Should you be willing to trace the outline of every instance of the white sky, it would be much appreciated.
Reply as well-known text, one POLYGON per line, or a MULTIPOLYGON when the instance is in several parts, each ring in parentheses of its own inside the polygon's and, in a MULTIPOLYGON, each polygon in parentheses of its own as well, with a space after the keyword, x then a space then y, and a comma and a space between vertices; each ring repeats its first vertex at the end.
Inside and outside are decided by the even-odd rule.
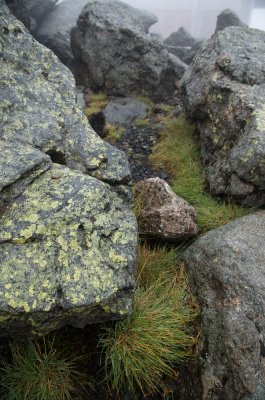
MULTIPOLYGON (((250 11, 254 4, 255 0, 120 0, 137 8, 149 10, 155 13, 159 18, 159 22, 151 28, 151 31, 155 31, 161 33, 165 37, 173 31, 175 31, 182 25, 191 32, 190 33, 196 37, 208 37, 213 33, 215 28, 217 15, 225 8, 232 8, 239 16, 239 17, 251 27, 265 30, 265 0, 264 1, 264 9, 252 9, 252 12, 250 11), (190 13, 189 22, 182 21, 180 16, 185 14, 185 10, 190 13), (246 15, 246 6, 249 11, 246 15), (207 25, 204 20, 206 18, 207 20, 207 25), (206 16, 208 12, 209 18, 206 16)), ((62 2, 63 0, 58 1, 62 2)))

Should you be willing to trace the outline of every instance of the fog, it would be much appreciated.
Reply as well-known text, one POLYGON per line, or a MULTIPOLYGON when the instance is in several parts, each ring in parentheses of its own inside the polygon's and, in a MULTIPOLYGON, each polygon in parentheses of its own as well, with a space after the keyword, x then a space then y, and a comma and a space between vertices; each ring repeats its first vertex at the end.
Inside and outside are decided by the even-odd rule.
POLYGON ((184 26, 192 35, 198 38, 206 38, 212 35, 215 29, 217 16, 224 9, 229 8, 236 12, 240 19, 251 27, 265 30, 265 0, 126 0, 124 2, 140 9, 148 10, 156 14, 159 20, 158 23, 152 26, 150 31, 160 33, 163 37, 167 37, 170 33, 177 30, 180 26, 184 26))

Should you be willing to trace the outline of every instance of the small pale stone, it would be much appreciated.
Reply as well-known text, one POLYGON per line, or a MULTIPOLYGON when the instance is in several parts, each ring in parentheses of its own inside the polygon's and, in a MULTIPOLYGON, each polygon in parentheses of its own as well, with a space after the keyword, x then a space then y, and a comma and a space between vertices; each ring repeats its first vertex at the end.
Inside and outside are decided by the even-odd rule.
POLYGON ((168 240, 175 240, 180 241, 194 236, 197 234, 198 230, 195 220, 196 213, 194 208, 172 191, 170 187, 164 180, 157 177, 158 178, 150 178, 144 181, 137 183, 135 187, 135 194, 138 199, 140 205, 139 228, 141 234, 147 237, 168 240))

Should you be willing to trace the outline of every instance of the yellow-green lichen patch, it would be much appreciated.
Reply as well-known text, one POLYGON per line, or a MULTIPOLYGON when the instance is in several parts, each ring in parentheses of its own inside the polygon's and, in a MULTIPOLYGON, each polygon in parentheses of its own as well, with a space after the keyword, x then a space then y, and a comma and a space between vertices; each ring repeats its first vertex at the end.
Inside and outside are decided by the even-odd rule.
POLYGON ((264 103, 261 107, 256 109, 253 113, 256 119, 257 130, 260 131, 265 131, 265 105, 264 103))
POLYGON ((20 312, 31 317, 28 322, 36 332, 42 331, 42 319, 47 318, 44 313, 49 313, 49 318, 59 306, 62 311, 59 320, 45 325, 45 329, 55 329, 54 326, 61 326, 64 318, 68 319, 71 310, 71 318, 79 314, 81 308, 85 307, 88 322, 93 316, 92 308, 103 302, 107 307, 111 299, 110 312, 121 315, 130 308, 131 298, 121 296, 122 290, 134 286, 133 270, 137 237, 135 218, 128 207, 108 185, 93 178, 61 166, 54 164, 52 168, 36 179, 13 203, 2 217, 2 224, 0 228, 0 254, 2 262, 0 269, 1 276, 0 291, 0 311, 12 314, 20 312), (122 300, 122 310, 118 307, 122 300), (55 175, 60 178, 54 180, 55 175))

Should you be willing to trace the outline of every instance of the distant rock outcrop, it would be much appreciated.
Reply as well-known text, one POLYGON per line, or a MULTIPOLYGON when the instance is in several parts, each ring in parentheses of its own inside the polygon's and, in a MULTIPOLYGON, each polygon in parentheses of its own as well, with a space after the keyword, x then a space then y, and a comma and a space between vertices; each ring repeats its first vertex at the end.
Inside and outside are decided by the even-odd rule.
POLYGON ((196 210, 184 200, 175 194, 164 180, 157 177, 158 178, 151 178, 138 182, 135 186, 136 203, 139 209, 139 216, 138 221, 140 234, 150 239, 159 239, 171 241, 182 241, 195 236, 199 232, 195 222, 196 210))
POLYGON ((184 27, 180 27, 176 32, 171 33, 169 37, 167 37, 164 41, 164 43, 170 46, 189 47, 191 47, 197 43, 197 40, 191 36, 191 35, 184 27))
POLYGON ((70 66, 73 59, 73 55, 70 43, 70 31, 76 24, 77 19, 84 6, 90 1, 88 0, 65 0, 52 9, 46 17, 41 20, 36 31, 36 36, 40 42, 53 51, 65 65, 70 66))
POLYGON ((184 259, 193 289, 201 307, 201 325, 200 330, 201 344, 203 400, 231 400, 250 399, 261 400, 265 398, 265 302, 264 298, 265 286, 265 271, 264 267, 265 253, 265 212, 260 212, 236 220, 197 239, 184 253, 184 259))
POLYGON ((166 48, 170 53, 175 55, 181 59, 185 64, 190 64, 192 60, 202 44, 202 40, 195 39, 191 35, 184 27, 180 27, 178 31, 171 33, 169 37, 164 40, 164 44, 166 48))
POLYGON ((218 15, 217 19, 217 23, 216 27, 215 32, 216 33, 230 26, 238 26, 247 27, 247 25, 241 21, 234 11, 233 11, 230 9, 225 9, 218 15))
POLYGON ((136 225, 135 218, 130 210, 130 192, 125 185, 130 179, 128 164, 124 154, 101 140, 91 128, 76 101, 75 81, 69 69, 60 63, 54 54, 34 40, 21 23, 11 16, 4 2, 0 0, 1 14, 1 40, 2 46, 0 103, 1 107, 0 214, 0 335, 7 335, 16 337, 48 332, 67 324, 79 326, 108 319, 117 319, 130 311, 134 279, 133 272, 135 263, 136 243, 136 225))
POLYGON ((225 195, 234 197, 237 201, 249 206, 265 204, 265 133, 264 114, 265 62, 265 32, 258 30, 240 27, 228 27, 215 35, 204 44, 181 81, 181 88, 184 95, 187 109, 191 116, 196 120, 200 135, 202 160, 212 195, 225 195))
POLYGON ((176 57, 170 55, 160 42, 147 35, 148 29, 157 20, 153 15, 136 9, 124 3, 114 0, 109 1, 100 0, 89 2, 80 14, 76 27, 72 29, 71 38, 72 49, 76 59, 84 65, 83 80, 95 90, 102 90, 112 95, 123 96, 141 93, 156 98, 169 97, 175 93, 175 83, 184 73, 186 66, 176 57))
POLYGON ((25 0, 31 17, 35 20, 37 24, 40 24, 43 20, 47 14, 54 10, 55 7, 58 2, 58 0, 25 0))

